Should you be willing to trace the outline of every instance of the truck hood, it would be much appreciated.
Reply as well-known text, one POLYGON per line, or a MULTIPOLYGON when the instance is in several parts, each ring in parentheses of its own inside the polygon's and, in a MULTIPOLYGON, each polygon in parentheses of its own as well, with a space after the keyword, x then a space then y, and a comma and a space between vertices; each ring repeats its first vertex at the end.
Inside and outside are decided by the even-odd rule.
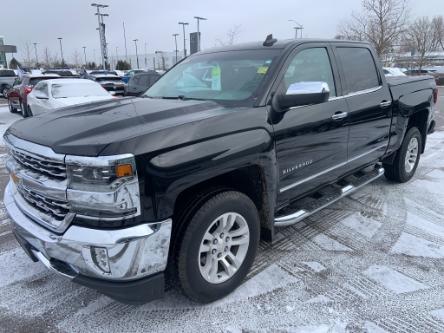
MULTIPOLYGON (((131 152, 136 154, 183 143, 189 140, 198 140, 200 136, 206 136, 217 135, 217 131, 227 131, 227 124, 219 127, 218 122, 210 122, 211 118, 225 118, 235 110, 234 108, 225 108, 214 102, 173 100, 142 98, 123 98, 63 108, 56 112, 48 113, 18 121, 9 128, 6 132, 22 139, 52 148, 57 153, 89 156, 106 155, 131 152)), ((231 118, 230 124, 236 124, 236 120, 231 118)))

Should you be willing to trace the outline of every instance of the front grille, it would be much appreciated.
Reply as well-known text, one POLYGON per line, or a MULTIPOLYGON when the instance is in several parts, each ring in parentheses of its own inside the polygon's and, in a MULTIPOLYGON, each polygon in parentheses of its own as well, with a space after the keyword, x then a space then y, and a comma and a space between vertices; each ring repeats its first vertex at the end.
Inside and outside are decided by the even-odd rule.
POLYGON ((69 206, 67 202, 53 199, 45 197, 29 189, 22 186, 17 186, 17 190, 26 201, 29 204, 36 209, 53 218, 59 221, 65 220, 64 219, 69 210, 69 206))
POLYGON ((32 155, 27 153, 28 152, 20 151, 15 149, 11 149, 11 154, 18 163, 25 167, 42 174, 59 179, 66 179, 66 167, 64 163, 58 161, 54 161, 40 157, 36 155, 32 155))

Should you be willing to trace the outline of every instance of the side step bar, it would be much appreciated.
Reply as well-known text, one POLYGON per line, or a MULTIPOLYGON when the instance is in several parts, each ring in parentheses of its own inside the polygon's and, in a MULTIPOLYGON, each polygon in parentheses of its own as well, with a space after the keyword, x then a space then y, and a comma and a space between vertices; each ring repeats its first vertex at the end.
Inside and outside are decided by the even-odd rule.
POLYGON ((316 192, 314 195, 303 198, 295 202, 285 209, 284 215, 275 217, 274 224, 277 227, 285 227, 294 224, 323 209, 344 197, 349 195, 362 187, 379 178, 384 174, 384 170, 379 164, 376 168, 370 171, 360 171, 339 181, 335 184, 329 185, 316 192))

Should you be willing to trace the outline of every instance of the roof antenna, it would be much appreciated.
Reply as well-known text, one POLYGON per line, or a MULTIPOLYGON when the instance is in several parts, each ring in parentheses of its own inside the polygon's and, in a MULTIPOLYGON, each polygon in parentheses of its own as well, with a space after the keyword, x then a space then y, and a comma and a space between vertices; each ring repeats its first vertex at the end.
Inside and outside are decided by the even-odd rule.
POLYGON ((268 46, 273 46, 277 41, 277 39, 272 37, 274 36, 272 34, 268 34, 270 35, 267 35, 266 39, 263 43, 263 46, 270 47, 268 46))

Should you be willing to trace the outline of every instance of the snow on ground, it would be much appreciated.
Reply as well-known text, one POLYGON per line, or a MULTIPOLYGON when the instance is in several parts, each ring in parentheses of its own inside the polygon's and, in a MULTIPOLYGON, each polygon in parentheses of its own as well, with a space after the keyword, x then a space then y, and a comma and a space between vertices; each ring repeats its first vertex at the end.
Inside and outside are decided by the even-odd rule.
MULTIPOLYGON (((38 263, 32 263, 20 249, 11 234, 4 208, 0 203, 0 332, 176 332, 305 332, 366 332, 373 333, 396 332, 444 332, 444 131, 429 136, 427 149, 414 180, 406 184, 394 184, 381 179, 300 223, 279 231, 275 244, 262 243, 252 271, 243 285, 226 298, 209 305, 195 304, 180 294, 175 285, 168 289, 164 298, 138 307, 120 304, 96 292, 72 283, 46 270, 38 263)), ((0 131, 19 118, 0 105, 0 131)), ((4 188, 7 177, 4 167, 4 159, 0 157, 0 188, 4 188)))

